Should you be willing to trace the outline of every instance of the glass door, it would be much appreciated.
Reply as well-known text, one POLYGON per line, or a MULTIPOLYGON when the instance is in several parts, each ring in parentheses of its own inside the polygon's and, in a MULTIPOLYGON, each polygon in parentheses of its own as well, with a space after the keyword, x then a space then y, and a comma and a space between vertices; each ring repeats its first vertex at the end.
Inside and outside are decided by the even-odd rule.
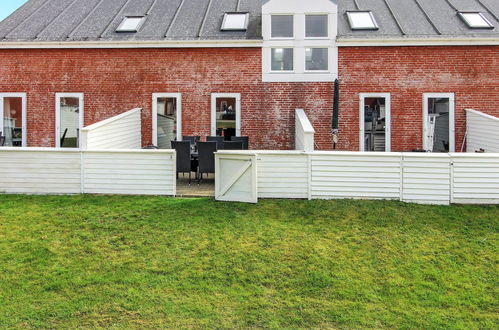
POLYGON ((56 100, 57 122, 56 147, 63 148, 79 148, 80 142, 80 133, 83 126, 83 94, 56 94, 56 100))
POLYGON ((454 142, 454 94, 440 94, 424 94, 424 123, 423 121, 424 130, 423 137, 424 135, 424 149, 431 152, 454 152, 455 147, 454 142))
POLYGON ((240 94, 223 94, 212 94, 212 120, 211 135, 224 137, 224 140, 230 141, 232 136, 240 136, 240 94))
POLYGON ((388 152, 391 150, 390 121, 390 94, 361 94, 360 101, 360 151, 381 152, 388 152))
POLYGON ((26 94, 12 93, 14 94, 0 94, 0 118, 2 119, 0 129, 1 135, 5 137, 4 146, 13 147, 21 147, 26 146, 26 94))
POLYGON ((181 94, 177 93, 155 93, 153 96, 153 145, 154 145, 161 149, 171 149, 171 141, 181 141, 181 94))

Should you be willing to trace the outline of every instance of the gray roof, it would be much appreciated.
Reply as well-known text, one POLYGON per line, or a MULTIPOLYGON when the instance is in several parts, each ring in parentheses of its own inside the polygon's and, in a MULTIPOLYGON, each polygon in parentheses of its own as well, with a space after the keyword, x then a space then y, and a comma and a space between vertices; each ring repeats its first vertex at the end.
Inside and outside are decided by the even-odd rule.
POLYGON ((450 38, 483 37, 499 37, 499 0, 340 0, 338 10, 338 29, 339 37, 343 39, 354 38, 366 38, 385 39, 406 37, 407 38, 433 38, 437 37, 450 38), (351 30, 345 13, 351 10, 371 10, 379 26, 379 30, 351 30), (494 29, 471 29, 458 17, 458 11, 480 11, 494 25, 494 29))
POLYGON ((204 39, 208 40, 239 39, 261 39, 261 0, 29 0, 28 2, 0 23, 0 41, 84 41, 163 40, 191 40, 204 39), (220 31, 224 13, 233 11, 248 12, 250 17, 247 31, 220 31), (146 16, 146 20, 137 33, 118 33, 114 31, 126 16, 146 16))

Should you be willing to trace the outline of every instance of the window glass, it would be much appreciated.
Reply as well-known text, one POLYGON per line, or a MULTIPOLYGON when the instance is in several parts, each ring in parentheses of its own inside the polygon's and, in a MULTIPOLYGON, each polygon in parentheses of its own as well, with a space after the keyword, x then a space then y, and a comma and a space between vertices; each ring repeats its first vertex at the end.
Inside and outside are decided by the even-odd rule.
POLYGON ((450 133, 450 129, 449 125, 450 121, 450 98, 427 98, 428 116, 427 120, 428 134, 426 138, 428 139, 427 145, 429 151, 436 152, 449 152, 450 133))
POLYGON ((116 31, 119 32, 137 32, 144 18, 145 17, 125 17, 124 19, 116 31))
POLYGON ((293 71, 293 48, 271 48, 271 71, 293 71))
POLYGON ((236 110, 237 102, 236 98, 232 97, 216 97, 216 136, 220 136, 224 137, 224 140, 230 141, 232 136, 236 136, 236 110))
POLYGON ((306 37, 311 38, 317 38, 324 37, 324 38, 328 37, 328 15, 306 15, 306 37))
POLYGON ((316 70, 327 71, 328 69, 328 48, 305 48, 306 66, 306 71, 312 71, 316 70))
POLYGON ((378 29, 378 26, 371 11, 359 11, 357 12, 347 12, 347 16, 352 30, 373 30, 378 29))
POLYGON ((493 28, 493 26, 485 17, 482 13, 478 12, 460 12, 461 17, 462 17, 467 25, 471 28, 493 28))
POLYGON ((79 98, 75 97, 61 97, 59 103, 60 101, 60 130, 59 135, 61 148, 79 148, 79 141, 80 123, 79 119, 80 107, 80 102, 79 98))
POLYGON ((271 15, 271 38, 293 38, 293 15, 271 15))
POLYGON ((222 24, 222 30, 246 30, 247 26, 248 13, 226 13, 222 24))
POLYGON ((3 100, 3 129, 1 126, 0 129, 1 135, 5 137, 4 146, 15 147, 22 147, 22 138, 23 134, 22 129, 23 125, 22 110, 22 97, 5 97, 3 100))
POLYGON ((158 148, 163 149, 171 149, 171 141, 176 141, 177 129, 177 98, 171 97, 161 97, 156 99, 157 105, 157 138, 158 148))
POLYGON ((364 151, 370 151, 381 152, 388 151, 386 147, 386 136, 387 132, 386 113, 386 99, 383 97, 368 97, 364 99, 364 151))

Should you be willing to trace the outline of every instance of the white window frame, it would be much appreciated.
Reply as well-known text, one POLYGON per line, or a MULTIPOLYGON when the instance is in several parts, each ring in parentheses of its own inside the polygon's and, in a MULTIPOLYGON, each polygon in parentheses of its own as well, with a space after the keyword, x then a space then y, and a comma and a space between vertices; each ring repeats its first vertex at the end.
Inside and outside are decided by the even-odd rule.
POLYGON ((296 15, 295 15, 292 13, 274 13, 270 14, 270 33, 269 38, 272 40, 294 40, 296 35, 295 27, 296 25, 296 15), (274 16, 292 16, 293 20, 292 29, 292 37, 273 37, 272 34, 272 17, 274 16))
POLYGON ((134 33, 138 32, 140 28, 141 28, 145 21, 145 16, 126 16, 122 21, 116 30, 117 33, 134 33), (135 29, 124 29, 123 26, 124 26, 127 19, 139 19, 140 17, 140 20, 135 29))
POLYGON ((216 98, 236 98, 236 136, 241 136, 241 93, 212 93, 211 96, 211 136, 216 136, 216 98))
POLYGON ((182 141, 182 93, 153 93, 152 96, 152 144, 157 146, 158 142, 157 135, 158 128, 157 127, 157 112, 158 114, 157 99, 160 98, 175 98, 177 103, 176 116, 176 123, 177 127, 176 136, 177 141, 182 141))
POLYGON ((223 21, 222 22, 221 31, 246 31, 248 27, 249 21, 249 13, 247 12, 226 12, 224 15, 223 21), (225 25, 227 21, 229 15, 245 15, 245 19, 244 26, 239 28, 224 28, 225 25))
POLYGON ((268 72, 275 74, 291 74, 295 73, 296 63, 296 49, 292 46, 274 46, 276 47, 271 47, 269 48, 270 54, 269 60, 270 59, 269 65, 270 71, 268 72), (293 69, 291 70, 272 70, 272 49, 292 49, 293 63, 293 69))
POLYGON ((363 153, 365 150, 364 138, 365 132, 365 127, 364 122, 365 116, 364 111, 366 98, 385 98, 385 125, 386 123, 385 132, 385 152, 391 152, 391 93, 359 93, 359 124, 360 128, 359 141, 359 150, 363 153))
POLYGON ((60 102, 61 98, 79 98, 79 119, 78 142, 79 143, 78 148, 82 147, 80 146, 81 141, 81 132, 84 127, 84 93, 55 93, 56 117, 56 124, 55 133, 56 131, 55 138, 56 136, 55 142, 56 148, 61 148, 60 143, 60 102))
POLYGON ((423 150, 429 150, 427 135, 428 137, 428 127, 427 118, 429 114, 428 103, 428 99, 433 98, 449 98, 449 152, 455 152, 455 93, 424 93, 423 96, 423 150))
POLYGON ((364 30, 378 30, 379 28, 377 21, 374 16, 373 12, 369 10, 351 10, 346 12, 348 22, 349 22, 350 29, 355 31, 364 30), (373 24, 373 26, 365 27, 355 27, 354 25, 350 14, 354 14, 356 13, 367 13, 369 14, 373 24))
POLYGON ((313 46, 311 47, 304 47, 304 64, 303 62, 304 68, 304 73, 308 74, 313 73, 328 73, 331 71, 330 68, 330 48, 327 46, 313 46), (307 48, 314 49, 326 49, 327 51, 327 65, 328 69, 326 70, 307 70, 306 65, 307 67, 306 50, 307 48))
POLYGON ((468 28, 473 29, 494 29, 494 25, 488 20, 482 12, 476 11, 459 11, 458 14, 462 21, 466 24, 468 28), (486 25, 477 26, 472 24, 466 17, 467 14, 474 14, 480 16, 486 25))
POLYGON ((4 111, 4 98, 11 98, 9 97, 18 98, 22 99, 22 136, 22 147, 27 147, 27 93, 0 93, 0 121, 1 119, 0 131, 3 131, 4 111))
MULTIPOLYGON (((327 13, 305 13, 304 16, 303 32, 304 40, 326 40, 330 38, 330 21, 329 14, 327 13), (307 27, 306 20, 307 16, 326 16, 326 21, 327 25, 326 27, 327 35, 324 37, 307 37, 306 34, 306 25, 307 27)), ((307 47, 305 48, 309 48, 311 47, 307 47)))

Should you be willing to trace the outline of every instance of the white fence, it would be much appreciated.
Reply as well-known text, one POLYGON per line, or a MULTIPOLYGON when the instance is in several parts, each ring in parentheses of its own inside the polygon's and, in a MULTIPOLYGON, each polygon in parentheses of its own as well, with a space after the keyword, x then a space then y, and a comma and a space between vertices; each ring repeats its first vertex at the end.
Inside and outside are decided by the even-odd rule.
POLYGON ((81 134, 82 138, 81 145, 81 149, 139 149, 142 147, 141 134, 141 108, 137 108, 107 119, 86 127, 82 129, 81 134))
POLYGON ((81 193, 114 194, 159 195, 176 195, 176 163, 175 152, 171 150, 93 150, 38 148, 0 148, 0 193, 55 194, 76 194, 81 193))
MULTIPOLYGON (((474 154, 398 153, 325 152, 273 151, 221 151, 216 154, 217 162, 217 180, 224 174, 219 171, 224 166, 224 162, 243 157, 256 157, 254 184, 256 191, 251 191, 247 175, 239 183, 237 178, 232 178, 231 182, 239 194, 243 191, 261 198, 339 199, 343 198, 362 199, 387 199, 426 204, 472 203, 495 204, 499 203, 499 154, 474 154), (249 185, 244 189, 243 184, 249 185)), ((218 200, 238 200, 231 196, 231 189, 226 187, 220 192, 217 185, 215 195, 218 200)), ((237 168, 232 168, 233 173, 238 173, 237 168)))
POLYGON ((314 137, 315 131, 306 114, 303 109, 295 109, 295 149, 305 151, 314 151, 314 137))
POLYGON ((467 152, 474 152, 482 150, 488 153, 499 152, 499 118, 485 114, 476 110, 466 109, 467 117, 467 152))

